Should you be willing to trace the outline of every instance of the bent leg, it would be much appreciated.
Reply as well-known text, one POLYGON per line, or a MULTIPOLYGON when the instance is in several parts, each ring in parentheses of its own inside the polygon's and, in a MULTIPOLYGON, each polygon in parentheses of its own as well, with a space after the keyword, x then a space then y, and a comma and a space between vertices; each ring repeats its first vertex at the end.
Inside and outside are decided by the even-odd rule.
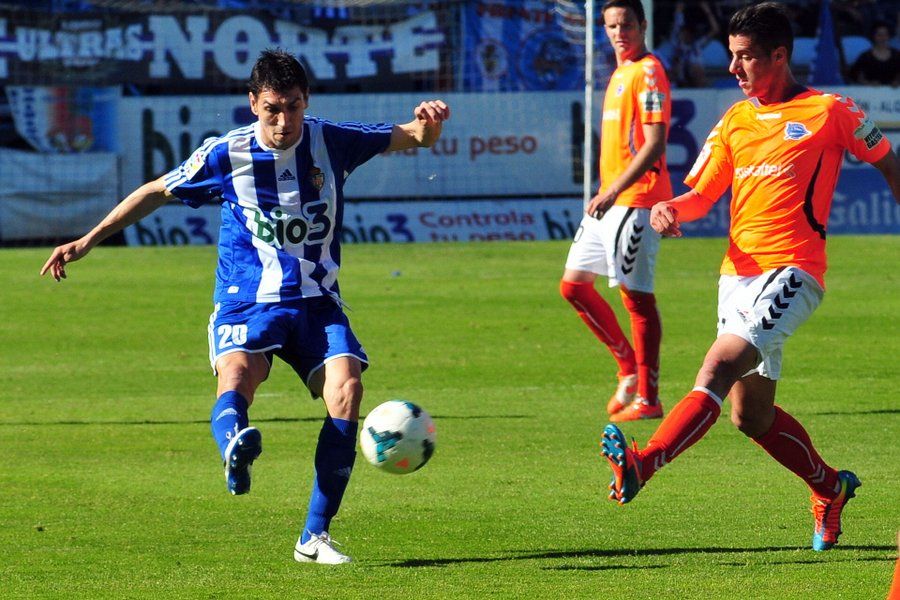
POLYGON ((318 535, 328 531, 332 519, 338 511, 351 474, 356 455, 356 446, 359 412, 363 391, 361 380, 362 365, 355 357, 339 357, 329 361, 310 378, 310 388, 314 394, 322 396, 328 412, 319 435, 315 457, 315 473, 306 523, 300 540, 301 544, 307 542, 313 534, 318 535))
POLYGON ((827 499, 833 499, 841 489, 837 471, 825 463, 816 450, 808 434, 802 425, 780 407, 774 404, 776 383, 755 373, 735 383, 730 397, 732 401, 732 422, 742 431, 779 463, 805 481, 815 496, 827 499))
POLYGON ((270 366, 264 355, 257 353, 234 352, 222 356, 216 361, 217 385, 217 400, 212 409, 211 418, 211 430, 224 461, 226 448, 235 435, 249 425, 248 416, 248 409, 253 400, 255 392, 260 383, 267 378, 270 366))
POLYGON ((725 334, 716 339, 707 354, 695 381, 695 387, 668 414, 650 439, 646 447, 637 453, 641 463, 641 475, 645 482, 657 471, 702 438, 720 416, 722 400, 738 378, 756 365, 758 361, 758 353, 755 347, 741 337, 725 334))

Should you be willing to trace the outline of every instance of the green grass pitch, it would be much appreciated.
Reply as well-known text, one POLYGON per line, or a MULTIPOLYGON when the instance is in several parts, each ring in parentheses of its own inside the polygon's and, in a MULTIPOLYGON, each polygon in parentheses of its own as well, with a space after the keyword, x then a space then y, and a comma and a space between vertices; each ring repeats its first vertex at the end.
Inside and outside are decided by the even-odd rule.
MULTIPOLYGON (((900 238, 835 237, 830 244, 829 290, 821 307, 787 344, 778 401, 804 423, 827 462, 854 470, 865 483, 845 514, 842 544, 826 554, 809 550, 812 525, 807 489, 722 418, 705 439, 656 476, 631 506, 620 507, 605 499, 608 469, 597 453, 604 406, 613 386, 614 363, 557 293, 567 243, 346 246, 342 282, 352 324, 371 357, 362 412, 391 397, 415 400, 432 413, 438 428, 438 449, 427 468, 403 478, 381 473, 360 459, 332 533, 357 562, 340 568, 296 564, 291 551, 304 517, 311 478, 313 448, 324 412, 284 364, 277 364, 251 410, 251 420, 264 432, 264 452, 255 465, 252 494, 229 497, 207 422, 215 385, 208 368, 206 338, 215 256, 214 248, 100 248, 68 268, 69 279, 60 284, 37 276, 49 249, 0 250, 0 423, 2 430, 0 481, 0 586, 4 598, 623 598, 885 598, 893 571, 900 514, 900 430, 897 403, 900 291, 896 267, 900 238)), ((664 240, 658 268, 658 296, 664 324, 661 391, 667 409, 687 392, 714 333, 717 271, 725 240, 664 240)), ((657 425, 639 422, 623 429, 643 444, 657 425)), ((615 290, 602 291, 624 317, 615 290)))

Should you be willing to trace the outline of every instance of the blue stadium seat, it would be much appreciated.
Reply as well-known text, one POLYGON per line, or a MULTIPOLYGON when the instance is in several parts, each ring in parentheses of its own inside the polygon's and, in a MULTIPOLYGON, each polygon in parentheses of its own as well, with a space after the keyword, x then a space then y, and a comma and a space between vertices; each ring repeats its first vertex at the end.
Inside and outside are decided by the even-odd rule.
POLYGON ((871 47, 871 42, 866 38, 862 36, 846 36, 842 38, 842 44, 844 53, 844 57, 847 65, 852 65, 862 53, 870 49, 871 47))

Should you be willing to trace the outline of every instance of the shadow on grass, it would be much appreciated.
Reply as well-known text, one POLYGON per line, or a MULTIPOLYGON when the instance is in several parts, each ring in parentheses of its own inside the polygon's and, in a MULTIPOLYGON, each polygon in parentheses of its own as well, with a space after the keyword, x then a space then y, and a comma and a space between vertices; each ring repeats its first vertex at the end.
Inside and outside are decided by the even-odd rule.
POLYGON ((811 415, 824 416, 847 415, 866 415, 889 414, 900 414, 900 409, 874 409, 872 410, 844 411, 825 411, 806 413, 811 415))
MULTIPOLYGON (((895 563, 896 557, 846 557, 844 558, 830 558, 826 561, 819 559, 806 559, 779 561, 766 561, 764 565, 788 565, 811 564, 823 564, 823 562, 831 563, 836 562, 878 562, 895 563)), ((732 562, 718 562, 717 564, 721 566, 746 567, 750 563, 732 562)), ((893 549, 887 545, 886 549, 893 549)))
MULTIPOLYGON (((0 426, 65 426, 118 425, 131 426, 180 425, 209 424, 209 419, 159 420, 151 420, 114 421, 103 420, 97 421, 82 421, 70 420, 48 421, 0 421, 0 426)), ((435 421, 457 420, 520 419, 535 419, 535 415, 479 415, 465 416, 431 415, 435 421)), ((322 416, 314 417, 276 417, 252 419, 252 423, 289 423, 312 422, 318 423, 322 421, 322 416)))
MULTIPOLYGON (((674 555, 703 554, 729 554, 813 551, 807 547, 787 546, 772 547, 737 548, 713 547, 680 548, 608 549, 591 549, 537 552, 512 552, 497 556, 423 559, 408 559, 384 563, 382 566, 397 567, 424 567, 447 566, 457 564, 552 559, 603 558, 656 557, 674 555)), ((853 546, 839 546, 828 554, 838 551, 887 551, 896 550, 895 546, 881 545, 853 546)), ((589 566, 564 566, 547 568, 567 570, 599 570, 635 567, 625 565, 589 566)), ((822 560, 806 559, 797 561, 767 562, 769 564, 813 563, 824 562, 824 554, 822 560)), ((869 561, 894 560, 880 557, 860 557, 848 559, 855 561, 869 561)), ((640 568, 664 568, 669 565, 640 566, 640 568)), ((725 565, 744 566, 740 563, 719 563, 725 565)))

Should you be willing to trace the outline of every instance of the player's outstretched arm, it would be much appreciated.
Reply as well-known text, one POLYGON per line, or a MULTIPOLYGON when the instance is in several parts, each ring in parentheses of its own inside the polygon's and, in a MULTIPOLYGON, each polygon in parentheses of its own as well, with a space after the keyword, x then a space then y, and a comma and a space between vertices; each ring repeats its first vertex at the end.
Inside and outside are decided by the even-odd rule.
POLYGON ((714 202, 694 190, 689 190, 688 192, 669 201, 659 202, 652 207, 650 217, 650 223, 654 230, 667 237, 682 237, 680 224, 701 218, 708 213, 714 202))
POLYGON ((416 147, 431 147, 441 135, 443 122, 450 118, 450 108, 441 100, 433 100, 420 103, 414 110, 414 120, 402 125, 395 125, 391 137, 388 151, 403 150, 416 147))
POLYGON ((891 148, 886 155, 874 163, 872 163, 882 174, 889 186, 897 203, 900 204, 900 160, 891 148))
POLYGON ((43 275, 49 271, 56 281, 66 278, 65 267, 67 263, 78 260, 83 257, 95 246, 110 236, 150 214, 159 207, 166 203, 171 194, 166 190, 163 177, 142 185, 128 196, 111 211, 96 227, 79 239, 55 248, 39 273, 43 275))

